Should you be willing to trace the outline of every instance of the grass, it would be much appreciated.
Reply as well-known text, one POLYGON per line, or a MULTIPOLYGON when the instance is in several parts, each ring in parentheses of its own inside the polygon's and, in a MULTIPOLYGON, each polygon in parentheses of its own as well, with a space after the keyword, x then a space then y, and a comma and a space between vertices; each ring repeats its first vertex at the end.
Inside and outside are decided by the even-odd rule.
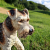
POLYGON ((30 11, 30 18, 32 19, 30 20, 30 24, 32 24, 35 27, 35 31, 34 34, 32 35, 33 37, 32 37, 31 39, 33 40, 34 39, 34 43, 33 44, 35 43, 35 44, 37 45, 36 47, 38 47, 35 49, 40 50, 41 49, 41 50, 50 50, 49 46, 50 47, 50 23, 49 22, 50 21, 50 15, 47 14, 44 14, 44 13, 39 13, 40 12, 30 11), (34 38, 32 39, 32 38, 34 38), (37 44, 36 44, 37 43, 37 44))
POLYGON ((7 15, 3 14, 0 13, 0 23, 4 21, 6 19, 7 15))
MULTIPOLYGON (((30 13, 29 17, 30 15, 30 23, 33 27, 34 25, 35 30, 33 34, 31 36, 27 36, 24 40, 23 38, 21 39, 20 39, 23 44, 25 48, 25 50, 50 50, 50 13, 49 15, 50 12, 44 11, 35 11, 31 10, 33 11, 29 10, 29 15, 30 13)), ((5 7, 3 8, 9 9, 16 8, 12 5, 8 4, 3 1, 2 3, 3 3, 2 5, 0 1, 0 7, 5 7), (7 7, 7 5, 8 5, 8 6, 7 7), (10 8, 7 8, 8 7, 10 8)), ((4 21, 6 19, 7 15, 3 14, 0 14, 0 23, 4 21)), ((12 50, 17 50, 13 45, 12 50)))

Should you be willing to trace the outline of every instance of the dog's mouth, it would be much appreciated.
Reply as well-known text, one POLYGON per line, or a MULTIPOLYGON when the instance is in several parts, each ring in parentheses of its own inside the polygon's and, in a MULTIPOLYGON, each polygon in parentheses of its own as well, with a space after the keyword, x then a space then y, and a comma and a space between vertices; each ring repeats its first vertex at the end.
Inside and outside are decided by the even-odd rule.
POLYGON ((30 32, 29 35, 32 35, 33 32, 30 32))
POLYGON ((26 32, 27 33, 22 34, 24 35, 20 37, 22 38, 26 38, 28 34, 29 35, 30 34, 26 32))
MULTIPOLYGON (((28 32, 21 32, 24 33, 20 36, 19 34, 19 38, 25 38, 29 35, 33 35, 31 34, 35 31, 32 30, 28 32)), ((20 34, 21 34, 21 33, 20 32, 20 34)))
POLYGON ((24 35, 20 37, 22 38, 26 38, 28 35, 32 35, 33 32, 29 33, 22 34, 24 35))

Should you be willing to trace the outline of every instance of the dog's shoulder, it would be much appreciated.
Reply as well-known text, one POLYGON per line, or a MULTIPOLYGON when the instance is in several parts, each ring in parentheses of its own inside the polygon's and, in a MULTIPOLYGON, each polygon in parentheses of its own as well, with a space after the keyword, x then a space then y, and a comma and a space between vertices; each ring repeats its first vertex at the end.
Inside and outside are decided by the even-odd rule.
POLYGON ((0 43, 2 43, 2 45, 5 41, 3 30, 3 25, 2 27, 3 23, 0 23, 0 43))

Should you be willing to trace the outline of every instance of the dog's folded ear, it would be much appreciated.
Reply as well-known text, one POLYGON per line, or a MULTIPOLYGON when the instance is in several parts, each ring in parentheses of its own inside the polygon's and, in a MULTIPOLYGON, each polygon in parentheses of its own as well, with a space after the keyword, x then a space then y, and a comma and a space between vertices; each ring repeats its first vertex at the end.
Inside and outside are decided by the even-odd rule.
POLYGON ((14 9, 10 10, 7 12, 8 16, 12 18, 13 17, 17 15, 17 9, 14 9))
POLYGON ((29 14, 28 9, 25 8, 23 11, 27 14, 29 14))

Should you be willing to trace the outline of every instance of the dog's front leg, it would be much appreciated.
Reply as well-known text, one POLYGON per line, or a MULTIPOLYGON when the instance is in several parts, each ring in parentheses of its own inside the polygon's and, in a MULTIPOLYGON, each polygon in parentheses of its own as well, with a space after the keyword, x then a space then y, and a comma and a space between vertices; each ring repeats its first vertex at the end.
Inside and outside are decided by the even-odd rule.
POLYGON ((5 38, 6 40, 5 39, 5 43, 6 44, 2 45, 1 49, 2 47, 2 50, 11 50, 12 44, 13 44, 11 39, 9 38, 5 38))
POLYGON ((17 36, 16 41, 14 45, 17 49, 18 50, 24 50, 24 46, 23 45, 19 39, 17 36))
POLYGON ((3 45, 2 50, 11 50, 11 47, 4 46, 3 45))

